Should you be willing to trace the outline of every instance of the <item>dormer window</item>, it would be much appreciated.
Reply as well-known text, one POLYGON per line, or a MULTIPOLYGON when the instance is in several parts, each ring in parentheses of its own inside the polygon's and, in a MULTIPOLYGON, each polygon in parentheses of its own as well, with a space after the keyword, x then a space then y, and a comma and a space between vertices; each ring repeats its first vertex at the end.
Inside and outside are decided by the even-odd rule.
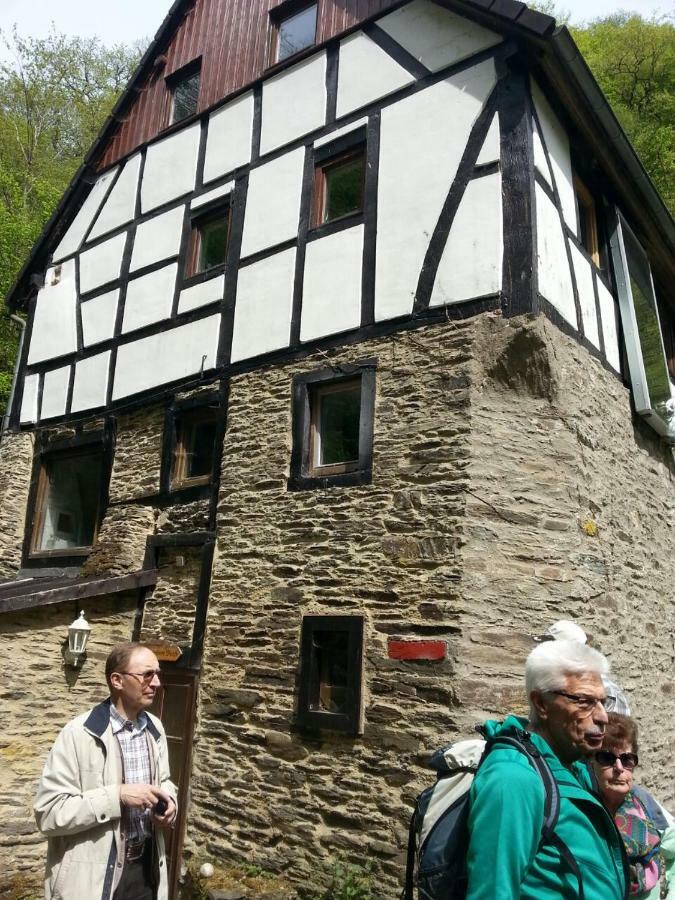
POLYGON ((291 1, 283 4, 277 9, 271 12, 274 33, 273 49, 271 63, 278 63, 313 45, 316 40, 317 18, 317 3, 299 4, 291 1))
POLYGON ((169 124, 174 124, 197 113, 200 85, 200 74, 201 60, 196 60, 166 78, 166 82, 171 95, 171 102, 169 124))

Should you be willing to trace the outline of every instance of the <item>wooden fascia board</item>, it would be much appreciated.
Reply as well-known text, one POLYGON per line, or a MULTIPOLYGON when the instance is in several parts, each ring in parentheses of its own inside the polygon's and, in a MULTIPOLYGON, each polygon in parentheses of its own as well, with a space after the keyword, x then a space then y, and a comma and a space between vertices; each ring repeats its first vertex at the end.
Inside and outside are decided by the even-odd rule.
POLYGON ((83 580, 74 580, 73 584, 50 589, 38 590, 34 593, 17 595, 0 600, 0 613, 10 612, 70 601, 79 601, 94 597, 138 589, 155 585, 159 572, 155 569, 147 569, 127 575, 83 580))

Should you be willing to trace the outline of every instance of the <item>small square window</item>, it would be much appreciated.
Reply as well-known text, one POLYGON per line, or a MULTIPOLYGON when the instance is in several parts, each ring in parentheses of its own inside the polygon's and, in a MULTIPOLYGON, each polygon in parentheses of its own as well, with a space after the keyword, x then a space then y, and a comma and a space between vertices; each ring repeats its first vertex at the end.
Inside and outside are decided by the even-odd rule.
POLYGON ((186 270, 187 277, 207 271, 212 268, 224 265, 226 261, 231 221, 231 207, 228 203, 207 214, 193 218, 186 270))
POLYGON ((273 25, 275 29, 275 36, 272 63, 280 62, 313 45, 316 39, 317 17, 317 4, 313 3, 298 9, 296 4, 284 4, 282 9, 287 8, 286 14, 273 12, 273 25))
POLYGON ((372 456, 375 374, 374 365, 348 366, 346 374, 336 377, 335 372, 320 372, 297 376, 294 382, 293 434, 294 438, 289 488, 294 490, 320 486, 363 484, 370 482, 372 475, 372 456))
POLYGON ((167 78, 167 85, 171 93, 170 124, 176 123, 197 113, 200 85, 200 71, 199 64, 193 63, 167 78))
POLYGON ((176 414, 175 422, 175 438, 173 450, 171 474, 171 489, 208 484, 211 480, 213 473, 217 422, 215 409, 198 408, 176 414))
POLYGON ((313 225, 317 226, 362 212, 363 207, 366 161, 365 144, 318 164, 315 169, 313 225))
POLYGON ((584 183, 575 174, 574 179, 574 190, 579 226, 579 240, 595 264, 600 267, 600 247, 598 223, 596 205, 593 196, 584 183))
POLYGON ((363 650, 363 618, 359 616, 330 616, 312 615, 303 617, 301 641, 300 671, 297 720, 301 727, 342 731, 357 735, 361 727, 362 668, 363 650))
POLYGON ((56 452, 43 456, 40 465, 31 539, 31 554, 43 554, 67 555, 85 551, 92 546, 95 540, 98 526, 103 472, 103 449, 99 446, 85 450, 56 452))

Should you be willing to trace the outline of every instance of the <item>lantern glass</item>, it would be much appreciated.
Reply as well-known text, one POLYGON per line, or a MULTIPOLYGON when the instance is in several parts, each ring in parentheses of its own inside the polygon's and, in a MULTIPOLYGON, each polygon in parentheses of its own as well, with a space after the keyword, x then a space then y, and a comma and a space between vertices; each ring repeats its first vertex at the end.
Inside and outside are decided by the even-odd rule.
POLYGON ((70 625, 68 631, 69 648, 70 652, 79 656, 85 652, 91 629, 84 616, 84 611, 81 611, 79 618, 70 625))

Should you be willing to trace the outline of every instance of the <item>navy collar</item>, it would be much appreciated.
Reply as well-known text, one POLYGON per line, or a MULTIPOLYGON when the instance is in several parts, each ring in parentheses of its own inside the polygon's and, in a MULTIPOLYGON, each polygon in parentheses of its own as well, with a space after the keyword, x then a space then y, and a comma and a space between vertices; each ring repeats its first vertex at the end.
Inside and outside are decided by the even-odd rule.
MULTIPOLYGON (((84 724, 87 729, 100 738, 110 725, 110 708, 111 700, 108 698, 94 707, 91 711, 84 724)), ((150 716, 146 716, 147 720, 147 728, 149 732, 155 740, 159 739, 160 735, 159 731, 152 720, 150 716)))

